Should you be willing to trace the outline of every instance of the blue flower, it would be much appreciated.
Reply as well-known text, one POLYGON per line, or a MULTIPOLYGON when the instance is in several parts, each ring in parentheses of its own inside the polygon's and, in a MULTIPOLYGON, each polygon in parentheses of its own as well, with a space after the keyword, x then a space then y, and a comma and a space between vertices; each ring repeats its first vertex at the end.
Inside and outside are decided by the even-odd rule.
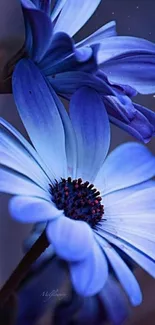
MULTIPOLYGON (((80 89, 84 86, 94 89, 98 92, 106 109, 111 122, 126 131, 139 140, 146 143, 155 135, 155 113, 145 107, 138 105, 131 100, 137 93, 148 94, 155 92, 155 44, 143 39, 132 37, 116 36, 116 28, 114 20, 107 24, 85 39, 75 44, 72 38, 79 29, 83 26, 93 13, 99 4, 101 0, 81 0, 77 1, 69 0, 63 0, 57 1, 52 13, 50 13, 50 1, 39 1, 21 0, 24 15, 26 35, 25 48, 26 52, 25 56, 31 59, 37 66, 46 78, 47 83, 61 96, 70 99, 75 92, 77 94, 76 99, 79 100, 81 96, 81 91, 83 96, 87 96, 87 89, 85 93, 80 89)), ((17 64, 13 74, 13 92, 16 97, 17 95, 14 85, 14 79, 24 79, 24 67, 29 60, 21 60, 17 64)), ((32 66, 31 73, 35 73, 32 66)))
POLYGON ((108 264, 123 287, 133 305, 139 304, 142 298, 140 289, 136 279, 124 259, 122 252, 136 262, 150 274, 155 277, 155 238, 154 234, 155 216, 155 182, 150 180, 155 174, 155 157, 142 145, 134 143, 123 144, 115 150, 106 158, 109 149, 110 139, 110 130, 108 116, 101 99, 95 90, 87 88, 87 96, 79 100, 78 110, 73 101, 70 112, 70 118, 55 93, 47 85, 42 75, 32 62, 28 60, 24 72, 25 80, 29 80, 29 85, 18 79, 15 84, 18 89, 18 95, 15 99, 18 110, 33 146, 24 139, 21 134, 1 118, 1 137, 0 146, 1 156, 0 187, 1 191, 16 195, 11 199, 9 207, 11 214, 15 219, 25 223, 47 222, 46 232, 56 254, 68 263, 73 286, 80 295, 89 296, 96 294, 104 287, 108 277, 108 264), (33 67, 34 75, 30 73, 33 67))

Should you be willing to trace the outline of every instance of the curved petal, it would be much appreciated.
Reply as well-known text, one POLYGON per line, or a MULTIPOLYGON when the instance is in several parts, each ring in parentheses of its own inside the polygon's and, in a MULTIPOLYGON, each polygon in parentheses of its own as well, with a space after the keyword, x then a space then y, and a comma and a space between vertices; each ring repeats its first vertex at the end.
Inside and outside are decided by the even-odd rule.
POLYGON ((53 245, 54 249, 58 256, 65 260, 70 261, 79 261, 85 258, 89 254, 92 249, 94 239, 93 238, 93 234, 92 230, 86 222, 82 221, 73 220, 63 215, 62 217, 50 223, 47 227, 47 235, 49 240, 53 245))
POLYGON ((70 263, 70 270, 72 282, 75 289, 77 293, 83 296, 92 296, 99 292, 103 287, 107 279, 108 275, 108 265, 105 257, 98 244, 97 244, 94 239, 94 244, 91 251, 84 260, 77 263, 70 263))
POLYGON ((88 88, 84 87, 80 89, 72 96, 70 104, 70 115, 76 135, 77 142, 78 156, 78 177, 82 177, 86 180, 90 181, 94 180, 96 174, 103 163, 109 149, 110 141, 110 130, 108 118, 105 108, 101 99, 95 90, 88 88))
POLYGON ((26 176, 43 188, 47 190, 49 187, 49 180, 39 164, 30 153, 30 151, 21 143, 19 138, 14 135, 14 134, 9 127, 9 123, 5 122, 5 121, 0 119, 0 161, 2 165, 9 167, 26 176))
MULTIPOLYGON (((106 66, 111 62, 116 59, 123 58, 121 59, 128 58, 130 61, 130 56, 132 59, 132 56, 136 58, 139 57, 140 60, 141 55, 152 55, 150 54, 154 55, 155 53, 155 44, 151 42, 141 38, 132 37, 128 36, 115 36, 117 37, 105 38, 103 41, 99 49, 98 56, 98 64, 100 64, 104 63, 102 67, 104 72, 105 72, 104 67, 107 71, 106 66)), ((133 68, 131 64, 130 69, 132 69, 132 73, 134 74, 134 66, 133 68)), ((119 70, 118 78, 120 77, 122 80, 122 76, 119 70)), ((128 84, 128 82, 126 83, 123 82, 123 84, 128 84)), ((122 83, 117 80, 116 82, 121 83, 122 83)))
POLYGON ((52 21, 57 17, 65 4, 66 1, 69 1, 67 0, 57 0, 53 9, 52 14, 51 12, 51 17, 52 21))
MULTIPOLYGON (((140 288, 136 279, 132 272, 128 267, 123 260, 119 255, 105 239, 96 234, 96 238, 100 246, 103 250, 107 257, 117 277, 124 289, 127 294, 128 295, 131 302, 134 306, 139 305, 142 301, 142 296, 140 288)), ((102 232, 101 235, 102 236, 102 232)))
POLYGON ((155 137, 155 111, 151 111, 151 109, 149 109, 141 105, 134 103, 133 104, 134 106, 137 111, 138 111, 146 117, 149 122, 153 127, 153 134, 155 137))
POLYGON ((61 101, 60 101, 58 97, 54 91, 52 87, 51 86, 50 90, 54 100, 57 106, 60 116, 62 120, 65 136, 65 144, 67 163, 67 175, 73 177, 71 178, 76 178, 77 166, 77 154, 76 139, 74 130, 70 119, 66 110, 63 106, 61 101))
POLYGON ((96 53, 97 51, 95 47, 94 51, 91 47, 87 47, 80 49, 76 49, 73 41, 70 37, 70 36, 63 32, 57 32, 59 33, 54 34, 49 51, 47 53, 39 64, 39 66, 43 71, 46 76, 51 75, 55 76, 55 74, 67 71, 76 70, 88 69, 87 65, 88 67, 89 65, 89 70, 90 72, 90 67, 95 70, 97 68, 96 61, 96 53))
POLYGON ((23 59, 17 64, 13 74, 13 91, 16 105, 21 118, 33 144, 41 157, 49 169, 55 177, 65 177, 67 169, 66 164, 65 142, 65 138, 63 126, 57 107, 49 88, 46 83, 45 80, 37 67, 29 60, 23 59))
MULTIPOLYGON (((144 142, 142 143, 147 143, 151 140, 154 135, 154 127, 146 117, 138 111, 136 111, 135 117, 131 122, 127 123, 124 121, 119 120, 121 119, 116 118, 109 114, 109 118, 110 122, 117 126, 123 130, 128 133, 139 141, 144 142)), ((109 108, 107 108, 108 113, 109 112, 109 108)))
POLYGON ((90 45, 98 43, 103 43, 101 42, 105 39, 104 38, 112 37, 117 35, 116 30, 116 23, 115 21, 111 21, 100 28, 92 34, 86 38, 76 44, 77 47, 81 47, 90 45))
POLYGON ((98 6, 101 1, 102 0, 93 0, 95 1, 89 0, 84 0, 86 1, 81 0, 75 1, 71 0, 67 0, 64 5, 62 10, 58 18, 54 28, 54 32, 63 31, 72 36, 77 33, 92 15, 98 6))
POLYGON ((57 209, 52 202, 42 199, 32 197, 22 196, 15 196, 10 200, 9 204, 9 208, 10 212, 14 219, 23 223, 33 223, 53 220, 61 216, 62 215, 62 211, 57 209))
MULTIPOLYGON (((39 10, 32 8, 29 7, 31 6, 24 5, 24 10, 23 8, 25 19, 27 22, 27 27, 29 24, 29 27, 27 31, 29 33, 31 29, 32 38, 33 38, 32 59, 37 62, 39 62, 47 51, 50 45, 52 36, 52 32, 53 28, 50 18, 43 12, 39 10)), ((29 34, 25 36, 29 37, 29 34)))
POLYGON ((9 170, 2 168, 0 170, 0 192, 8 193, 10 194, 25 195, 30 196, 41 197, 47 199, 49 198, 49 193, 41 188, 36 184, 30 180, 30 179, 19 173, 14 171, 9 170))
POLYGON ((131 100, 128 96, 124 95, 118 94, 118 96, 103 96, 103 101, 106 107, 107 111, 110 116, 113 116, 119 120, 119 119, 124 121, 124 123, 131 123, 134 118, 136 113, 136 109, 135 109, 131 100))
POLYGON ((52 77, 48 77, 48 79, 51 85, 52 85, 56 92, 67 95, 71 95, 72 94, 77 90, 82 87, 88 86, 96 90, 100 93, 106 95, 115 95, 115 93, 112 88, 112 87, 107 84, 107 82, 102 80, 96 76, 86 72, 80 71, 72 71, 70 72, 60 73, 53 78, 52 77))
POLYGON ((101 190, 102 194, 104 194, 128 187, 145 181, 155 176, 155 158, 149 150, 144 146, 140 144, 136 143, 129 143, 121 145, 112 152, 107 158, 105 162, 99 172, 95 180, 95 185, 101 190))
POLYGON ((100 232, 102 232, 102 236, 111 243, 115 245, 116 246, 128 256, 138 264, 146 271, 155 278, 155 261, 148 256, 146 255, 135 247, 120 238, 118 238, 116 234, 110 234, 112 233, 105 231, 102 227, 102 230, 100 227, 100 232))

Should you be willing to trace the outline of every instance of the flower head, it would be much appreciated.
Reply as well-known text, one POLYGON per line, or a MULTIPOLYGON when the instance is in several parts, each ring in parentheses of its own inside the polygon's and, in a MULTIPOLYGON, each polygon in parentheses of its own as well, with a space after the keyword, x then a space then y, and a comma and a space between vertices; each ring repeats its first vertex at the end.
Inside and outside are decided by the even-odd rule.
MULTIPOLYGON (((132 37, 116 36, 116 25, 114 21, 107 24, 85 39, 75 44, 73 37, 76 33, 87 21, 91 16, 101 1, 99 0, 80 0, 76 1, 72 0, 64 0, 58 1, 52 11, 50 11, 51 6, 50 1, 31 1, 21 0, 25 23, 26 38, 25 43, 25 56, 27 60, 21 60, 16 65, 13 75, 13 90, 14 96, 18 96, 18 91, 14 85, 14 80, 18 79, 22 80, 24 73, 24 67, 30 58, 34 62, 46 78, 46 82, 60 95, 70 100, 75 92, 77 103, 81 96, 87 96, 87 90, 84 92, 81 88, 86 86, 97 91, 101 98, 104 107, 106 108, 110 121, 143 142, 148 142, 155 134, 155 113, 144 107, 133 102, 132 99, 137 93, 147 94, 155 92, 155 44, 143 39, 132 37)), ((31 73, 35 73, 33 66, 31 73)))
POLYGON ((31 69, 33 65, 37 82, 32 88, 17 80, 17 84, 19 95, 15 98, 18 111, 32 142, 33 147, 9 124, 1 118, 1 139, 0 146, 2 167, 0 173, 0 187, 1 191, 16 195, 10 201, 10 211, 13 217, 22 222, 46 222, 47 235, 55 252, 59 257, 68 262, 73 286, 78 293, 85 296, 90 296, 99 292, 108 280, 108 263, 129 297, 132 304, 136 305, 141 302, 141 292, 136 279, 123 258, 124 253, 155 277, 155 245, 154 230, 155 220, 154 216, 155 208, 155 182, 150 180, 155 174, 155 158, 143 145, 132 143, 124 144, 116 149, 106 158, 110 141, 110 132, 108 116, 104 108, 100 97, 95 90, 89 90, 89 96, 82 98, 77 108, 73 102, 69 117, 54 91, 48 87, 41 73, 30 60, 26 66, 24 75, 31 85, 31 69), (24 86, 26 92, 23 98, 22 93, 24 86))

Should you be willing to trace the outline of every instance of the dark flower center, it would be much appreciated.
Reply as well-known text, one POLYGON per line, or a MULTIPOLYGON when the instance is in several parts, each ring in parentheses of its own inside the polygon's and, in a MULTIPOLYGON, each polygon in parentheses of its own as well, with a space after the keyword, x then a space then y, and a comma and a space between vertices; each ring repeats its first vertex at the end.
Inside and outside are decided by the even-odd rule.
POLYGON ((50 185, 50 191, 52 195, 52 200, 56 205, 58 209, 64 210, 65 215, 70 218, 76 220, 82 220, 87 222, 92 228, 95 227, 98 222, 100 222, 104 213, 104 207, 101 202, 100 192, 95 188, 93 184, 91 184, 87 181, 83 182, 81 178, 76 180, 72 180, 70 176, 67 180, 62 178, 60 182, 56 181, 54 185, 50 185))

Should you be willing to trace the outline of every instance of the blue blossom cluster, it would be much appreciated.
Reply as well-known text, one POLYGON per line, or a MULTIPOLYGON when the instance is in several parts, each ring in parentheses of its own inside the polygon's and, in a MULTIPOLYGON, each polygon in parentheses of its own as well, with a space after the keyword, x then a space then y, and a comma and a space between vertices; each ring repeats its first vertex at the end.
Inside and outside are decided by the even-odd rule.
MULTIPOLYGON (((121 128, 143 143, 147 143, 155 134, 155 113, 145 107, 133 102, 133 98, 138 94, 150 94, 155 92, 155 44, 143 39, 133 37, 117 36, 115 22, 110 22, 79 43, 74 42, 73 37, 92 15, 101 1, 97 0, 57 0, 52 11, 50 0, 21 0, 25 24, 25 55, 16 63, 12 77, 12 86, 14 98, 18 112, 31 141, 31 145, 11 124, 0 118, 0 157, 2 166, 0 172, 0 191, 14 195, 9 204, 9 210, 14 219, 24 223, 35 223, 35 230, 24 244, 28 250, 44 230, 51 245, 40 257, 40 262, 48 259, 54 254, 67 263, 73 288, 79 295, 89 299, 94 299, 95 295, 100 295, 114 324, 120 324, 124 316, 123 309, 116 312, 116 302, 111 297, 115 294, 122 307, 125 303, 120 294, 120 288, 114 279, 117 279, 134 307, 142 302, 142 294, 136 278, 130 266, 129 260, 139 265, 155 278, 155 180, 155 158, 144 144, 132 142, 120 146, 108 154, 110 143, 110 122, 121 128), (65 110, 60 97, 67 99, 69 103, 69 113, 65 110)), ((46 281, 50 279, 50 272, 47 272, 46 281)))

